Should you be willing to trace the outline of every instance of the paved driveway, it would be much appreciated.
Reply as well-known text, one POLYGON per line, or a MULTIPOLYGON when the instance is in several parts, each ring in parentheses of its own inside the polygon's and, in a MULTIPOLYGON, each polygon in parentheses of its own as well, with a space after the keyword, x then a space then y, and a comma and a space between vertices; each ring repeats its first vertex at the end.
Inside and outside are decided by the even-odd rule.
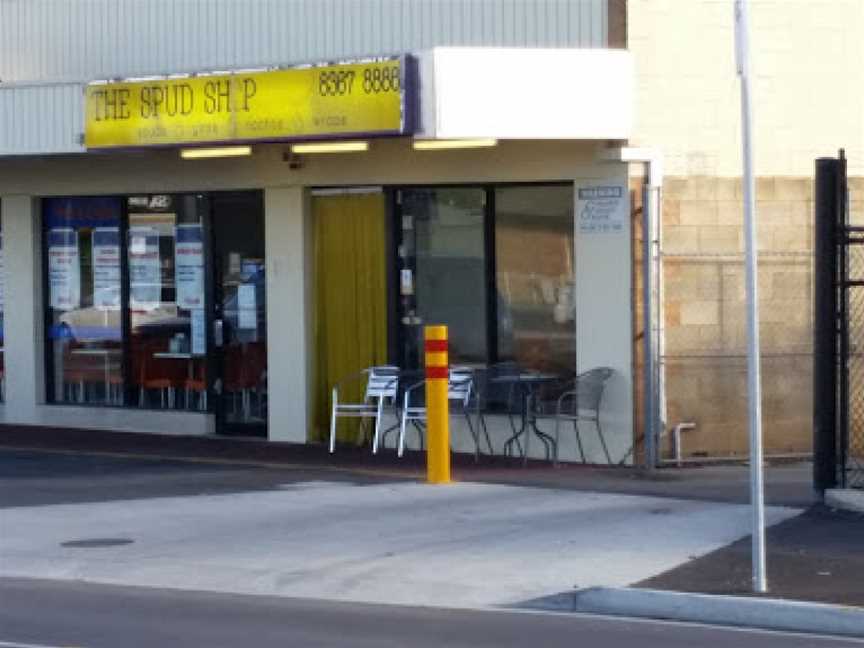
MULTIPOLYGON (((351 601, 463 607, 513 604, 579 587, 602 585, 618 586, 639 582, 746 536, 750 519, 747 506, 689 500, 474 483, 434 487, 416 483, 355 483, 325 479, 272 484, 270 490, 13 507, 0 511, 3 533, 0 542, 0 575, 351 601), (127 543, 107 546, 82 541, 121 540, 127 543)), ((766 515, 771 525, 799 513, 798 509, 770 507, 766 515)))

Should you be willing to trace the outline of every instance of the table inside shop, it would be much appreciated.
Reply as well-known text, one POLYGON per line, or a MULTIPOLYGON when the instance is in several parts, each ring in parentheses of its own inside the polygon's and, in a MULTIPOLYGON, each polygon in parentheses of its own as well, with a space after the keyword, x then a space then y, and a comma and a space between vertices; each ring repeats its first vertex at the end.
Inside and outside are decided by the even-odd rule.
MULTIPOLYGON (((521 446, 519 439, 524 435, 533 431, 543 442, 547 460, 552 457, 552 449, 554 445, 554 439, 549 435, 541 431, 536 424, 536 418, 531 416, 530 407, 530 401, 540 386, 559 380, 561 376, 540 372, 521 372, 517 374, 496 376, 488 381, 493 384, 511 385, 518 390, 521 403, 521 425, 505 443, 503 447, 506 455, 511 455, 514 444, 521 446)), ((527 451, 528 445, 526 436, 526 445, 522 457, 527 460, 527 451)))
POLYGON ((71 350, 72 355, 92 357, 102 357, 104 360, 104 372, 105 394, 107 399, 110 391, 111 363, 112 358, 119 358, 122 354, 122 350, 117 348, 93 348, 84 347, 71 350))
POLYGON ((154 352, 153 357, 158 359, 181 360, 187 361, 187 368, 188 366, 187 376, 190 380, 194 378, 194 362, 196 359, 205 358, 204 354, 198 354, 179 352, 154 352))

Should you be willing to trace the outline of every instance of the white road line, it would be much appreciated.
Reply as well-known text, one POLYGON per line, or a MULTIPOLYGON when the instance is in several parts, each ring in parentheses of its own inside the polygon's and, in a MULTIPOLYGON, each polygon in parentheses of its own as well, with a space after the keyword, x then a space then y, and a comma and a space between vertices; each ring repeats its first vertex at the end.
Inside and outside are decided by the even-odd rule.
POLYGON ((72 646, 53 646, 49 645, 35 644, 12 642, 0 641, 0 648, 76 648, 72 646))

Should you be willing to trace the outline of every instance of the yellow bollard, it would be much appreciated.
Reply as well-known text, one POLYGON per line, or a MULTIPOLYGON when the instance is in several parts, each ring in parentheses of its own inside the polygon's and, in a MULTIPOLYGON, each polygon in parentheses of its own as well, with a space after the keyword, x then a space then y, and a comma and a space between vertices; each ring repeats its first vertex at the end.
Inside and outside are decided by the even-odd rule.
POLYGON ((443 484, 450 483, 450 453, 448 385, 449 376, 448 361, 448 330, 446 326, 425 326, 425 335, 426 406, 428 436, 427 443, 427 481, 432 484, 443 484))

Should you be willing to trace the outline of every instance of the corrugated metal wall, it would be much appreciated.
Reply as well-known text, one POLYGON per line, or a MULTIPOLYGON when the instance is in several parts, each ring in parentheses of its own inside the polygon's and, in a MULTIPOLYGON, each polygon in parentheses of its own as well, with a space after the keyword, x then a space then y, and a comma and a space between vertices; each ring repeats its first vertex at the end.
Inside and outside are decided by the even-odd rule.
POLYGON ((78 138, 83 129, 83 85, 74 83, 62 83, 48 85, 0 87, 0 155, 26 155, 46 153, 82 152, 83 148, 78 138))
POLYGON ((607 37, 607 0, 0 0, 0 81, 26 81, 83 80, 209 69, 282 64, 404 52, 440 45, 558 47, 606 47, 607 37))

